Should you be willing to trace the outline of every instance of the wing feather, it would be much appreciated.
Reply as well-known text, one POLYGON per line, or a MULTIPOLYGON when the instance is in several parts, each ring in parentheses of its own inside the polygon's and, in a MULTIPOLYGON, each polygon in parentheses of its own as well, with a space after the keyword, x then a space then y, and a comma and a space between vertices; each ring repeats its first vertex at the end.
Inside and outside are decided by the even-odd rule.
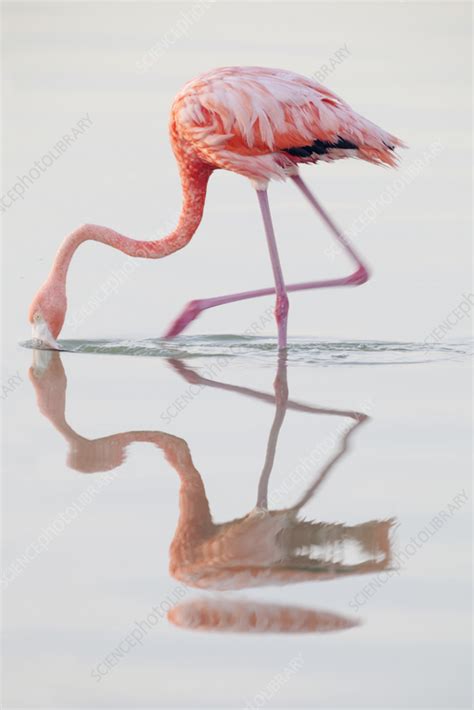
MULTIPOLYGON (((393 147, 403 145, 401 141, 353 111, 348 104, 322 85, 308 78, 286 71, 256 67, 228 67, 204 74, 186 85, 174 101, 172 115, 178 133, 204 159, 214 164, 258 179, 265 173, 268 178, 284 178, 289 164, 320 159, 321 155, 289 158, 283 151, 293 148, 309 146, 316 141, 335 143, 342 140, 355 144, 358 150, 350 152, 370 162, 395 163, 393 147)), ((344 151, 338 150, 323 159, 344 157, 344 151)))

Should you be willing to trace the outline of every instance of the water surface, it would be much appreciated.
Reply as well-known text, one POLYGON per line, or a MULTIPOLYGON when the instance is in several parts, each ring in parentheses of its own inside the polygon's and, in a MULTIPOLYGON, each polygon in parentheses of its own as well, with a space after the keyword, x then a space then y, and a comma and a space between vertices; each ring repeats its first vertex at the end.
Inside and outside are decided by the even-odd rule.
POLYGON ((470 603, 469 342, 437 344, 298 340, 291 343, 286 361, 278 360, 273 339, 198 336, 175 341, 61 341, 62 353, 18 347, 9 363, 22 379, 5 401, 7 420, 6 481, 8 538, 5 545, 7 696, 15 707, 256 707, 260 703, 278 707, 464 707, 470 694, 470 603))
MULTIPOLYGON (((327 340, 301 337, 290 339, 287 357, 287 361, 293 364, 338 364, 361 365, 430 363, 441 360, 457 359, 472 355, 472 342, 469 338, 436 342, 399 342, 387 341, 327 340)), ((62 352, 106 354, 186 359, 208 357, 249 357, 254 362, 274 363, 277 352, 277 344, 274 337, 217 335, 201 336, 182 336, 169 340, 162 338, 135 340, 60 340, 58 344, 62 352)), ((23 343, 25 347, 37 349, 42 345, 30 340, 23 343)))

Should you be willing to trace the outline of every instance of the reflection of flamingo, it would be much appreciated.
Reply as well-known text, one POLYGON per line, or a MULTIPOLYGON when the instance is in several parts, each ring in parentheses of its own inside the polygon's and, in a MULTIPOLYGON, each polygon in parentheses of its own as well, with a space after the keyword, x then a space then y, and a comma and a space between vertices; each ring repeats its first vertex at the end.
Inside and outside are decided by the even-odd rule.
MULTIPOLYGON (((366 420, 366 415, 351 411, 322 409, 288 400, 285 362, 281 358, 275 383, 275 397, 246 388, 206 380, 177 360, 169 362, 187 381, 228 389, 266 401, 276 401, 276 412, 268 443, 266 457, 259 485, 256 508, 242 518, 221 524, 214 523, 201 476, 195 467, 187 443, 181 438, 157 431, 130 431, 90 441, 77 434, 66 422, 65 405, 66 376, 58 353, 41 353, 49 362, 41 368, 31 367, 30 377, 35 387, 40 410, 66 438, 70 444, 69 465, 83 472, 94 472, 113 469, 124 461, 127 446, 133 442, 150 442, 162 449, 166 458, 180 478, 180 512, 176 532, 170 548, 170 572, 176 579, 196 588, 224 591, 267 585, 284 585, 298 582, 371 572, 387 568, 390 563, 389 535, 392 521, 371 521, 355 526, 306 521, 299 518, 300 510, 309 500, 347 449, 349 439, 357 427, 366 420), (267 510, 267 487, 276 449, 278 436, 287 409, 348 417, 353 423, 341 437, 340 447, 294 506, 281 510, 267 510)), ((346 628, 354 623, 343 617, 313 610, 240 602, 232 609, 229 602, 219 603, 205 599, 183 603, 170 612, 169 619, 178 625, 194 628, 213 628, 221 630, 242 630, 245 617, 252 620, 247 630, 318 631, 346 628)))
POLYGON ((215 169, 227 169, 249 178, 256 189, 263 219, 273 272, 275 287, 192 301, 167 332, 168 337, 178 334, 204 309, 244 299, 276 293, 276 314, 279 348, 286 347, 288 301, 287 292, 333 286, 353 286, 366 282, 369 274, 362 261, 316 200, 298 174, 298 164, 330 161, 352 156, 374 163, 395 165, 393 150, 402 142, 352 110, 349 105, 317 82, 291 72, 257 67, 230 67, 214 70, 188 83, 177 96, 172 107, 170 127, 171 142, 180 170, 183 195, 182 212, 176 229, 167 236, 151 242, 133 240, 105 227, 87 224, 73 231, 59 249, 50 274, 31 305, 29 316, 35 337, 53 347, 63 325, 66 311, 66 275, 74 251, 85 241, 92 240, 111 246, 133 257, 162 258, 184 247, 192 238, 202 218, 208 179, 215 169), (285 285, 273 229, 266 188, 271 179, 291 178, 318 213, 356 265, 356 272, 342 278, 285 285))
POLYGON ((65 413, 67 378, 59 354, 55 352, 46 352, 38 350, 34 354, 35 362, 28 373, 36 392, 38 405, 42 414, 49 419, 54 426, 64 437, 69 444, 68 465, 75 470, 85 473, 92 473, 111 470, 119 466, 125 461, 127 447, 137 441, 157 443, 156 439, 159 433, 152 431, 132 431, 120 433, 95 439, 88 439, 78 434, 67 422, 65 413))
MULTIPOLYGON (((374 521, 354 526, 305 521, 298 517, 302 508, 314 495, 335 465, 346 452, 350 436, 368 417, 358 412, 321 409, 289 401, 285 361, 280 359, 275 385, 276 411, 269 438, 265 460, 259 484, 256 508, 244 517, 224 524, 213 523, 201 478, 190 457, 167 457, 181 478, 180 499, 180 514, 176 534, 171 546, 171 561, 170 570, 173 576, 190 585, 203 588, 225 590, 272 584, 286 584, 318 578, 325 579, 340 575, 364 573, 386 568, 390 562, 389 532, 393 521, 374 521), (342 434, 339 448, 296 503, 292 507, 281 510, 268 510, 267 501, 268 482, 274 461, 278 437, 286 411, 290 407, 308 412, 329 414, 350 418, 354 423, 342 434), (358 550, 357 560, 351 563, 344 560, 345 555, 354 547, 358 550)), ((173 365, 188 381, 203 385, 217 386, 221 384, 201 377, 178 361, 172 361, 173 365)), ((230 385, 224 387, 266 401, 270 395, 230 385)))
POLYGON ((347 629, 355 626, 360 622, 331 612, 243 600, 206 598, 202 597, 180 603, 168 612, 167 617, 175 625, 189 630, 252 633, 322 633, 347 629))

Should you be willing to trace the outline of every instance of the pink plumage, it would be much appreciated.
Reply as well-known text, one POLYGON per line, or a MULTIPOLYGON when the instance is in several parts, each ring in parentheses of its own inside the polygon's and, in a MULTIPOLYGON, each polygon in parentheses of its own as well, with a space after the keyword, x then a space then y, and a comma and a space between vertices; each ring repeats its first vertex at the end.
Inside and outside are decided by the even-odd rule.
POLYGON ((171 111, 170 136, 180 173, 183 197, 182 208, 177 227, 169 234, 155 241, 134 240, 106 227, 92 224, 83 225, 69 235, 59 249, 49 276, 30 306, 29 320, 33 327, 33 338, 52 348, 59 348, 56 340, 63 326, 67 307, 66 288, 67 271, 76 249, 88 239, 103 243, 136 258, 163 258, 184 247, 191 240, 201 221, 209 178, 216 169, 230 170, 250 179, 257 192, 276 286, 191 301, 164 334, 168 338, 178 335, 204 310, 235 301, 276 294, 275 314, 278 328, 278 343, 280 350, 287 347, 288 292, 336 286, 357 286, 366 282, 369 276, 367 267, 310 191, 298 173, 298 164, 332 161, 352 156, 377 164, 396 165, 395 148, 403 145, 401 141, 353 111, 349 105, 325 87, 310 79, 288 71, 258 67, 228 67, 214 70, 188 82, 174 100, 171 111), (320 216, 357 267, 349 276, 285 285, 268 203, 267 188, 270 180, 282 180, 291 179, 320 216))
POLYGON ((171 133, 176 142, 177 156, 185 145, 201 159, 217 168, 224 168, 246 176, 260 185, 272 179, 283 179, 293 173, 295 164, 340 159, 351 155, 375 163, 395 164, 393 149, 402 145, 401 141, 353 111, 349 105, 321 84, 293 72, 259 67, 228 67, 209 72, 186 84, 172 105, 171 133), (305 156, 296 154, 295 149, 308 148, 318 140, 320 152, 314 151, 305 156), (326 147, 345 143, 353 144, 353 148, 326 147))

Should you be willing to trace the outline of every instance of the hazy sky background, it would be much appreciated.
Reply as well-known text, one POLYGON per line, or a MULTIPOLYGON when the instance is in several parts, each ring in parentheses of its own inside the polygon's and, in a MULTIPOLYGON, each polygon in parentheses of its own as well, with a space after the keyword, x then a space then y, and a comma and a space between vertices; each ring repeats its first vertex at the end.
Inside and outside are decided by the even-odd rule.
MULTIPOLYGON (((323 81, 365 116, 404 139, 410 149, 402 153, 402 173, 437 140, 443 145, 439 153, 354 240, 373 269, 373 280, 359 289, 334 289, 291 296, 289 333, 324 337, 424 339, 458 305, 470 287, 470 7, 468 3, 226 3, 4 3, 4 194, 87 113, 92 126, 2 214, 8 338, 16 340, 30 336, 26 316, 29 303, 46 276, 61 239, 83 222, 101 223, 136 238, 153 238, 170 230, 178 215, 181 195, 177 170, 168 139, 168 117, 172 99, 187 80, 213 67, 244 64, 287 68, 311 77, 344 46, 351 53, 323 81), (143 72, 143 61, 150 49, 168 43, 168 48, 143 72), (180 18, 190 25, 184 35, 172 37, 180 18)), ((273 284, 258 203, 247 179, 220 170, 211 177, 204 219, 192 242, 182 252, 161 261, 141 262, 125 284, 75 329, 64 327, 62 337, 158 336, 187 300, 273 284)), ((328 257, 331 237, 291 184, 271 184, 270 197, 286 282, 346 274, 350 266, 344 257, 328 257)), ((397 172, 349 159, 337 164, 304 167, 302 172, 336 221, 346 228, 397 179, 397 172)), ((73 318, 129 258, 108 248, 88 242, 75 256, 68 279, 69 317, 73 318)), ((240 303, 205 313, 189 332, 242 333, 254 318, 256 303, 240 303)), ((469 333, 468 318, 455 325, 449 335, 455 337, 469 333)))
MULTIPOLYGON (((324 337, 423 340, 457 307, 470 287, 470 6, 466 3, 228 3, 218 1, 204 7, 201 18, 143 73, 142 61, 198 3, 4 3, 3 195, 89 113, 92 125, 3 215, 4 383, 16 372, 15 387, 5 399, 5 562, 10 564, 97 478, 72 471, 67 461, 70 444, 43 414, 27 375, 34 354, 17 343, 31 336, 26 311, 64 236, 83 222, 101 223, 136 238, 152 238, 170 230, 180 209, 180 184, 166 129, 172 98, 188 79, 215 66, 250 64, 283 67, 311 76, 346 46, 349 53, 324 82, 370 119, 401 137, 411 147, 401 155, 403 173, 438 140, 443 149, 355 240, 375 273, 365 287, 291 295, 289 333, 324 337)), ((177 520, 178 478, 154 446, 133 444, 114 481, 9 587, 5 628, 7 657, 5 695, 11 707, 241 707, 302 651, 305 668, 271 700, 274 707, 468 707, 472 675, 470 517, 467 503, 416 557, 360 611, 361 627, 345 634, 261 636, 189 633, 164 623, 100 685, 90 671, 177 583, 168 575, 169 547, 177 520)), ((410 352, 399 365, 360 367, 343 360, 329 365, 290 363, 290 398, 317 406, 368 411, 371 417, 306 513, 308 519, 351 524, 392 517, 397 519, 397 551, 470 483, 469 362, 446 354, 446 361, 410 365, 410 352)), ((171 423, 162 415, 188 392, 189 385, 161 358, 61 354, 67 378, 66 415, 70 428, 87 441, 126 431, 164 430, 187 440, 217 522, 247 514, 253 505, 275 407, 216 388, 204 388, 171 423)), ((272 284, 272 275, 256 197, 246 179, 220 170, 211 179, 204 219, 190 246, 164 261, 135 261, 99 244, 83 245, 72 263, 68 286, 71 318, 127 263, 136 267, 128 281, 74 330, 65 326, 63 338, 159 336, 188 299, 272 284)), ((291 184, 273 184, 269 192, 287 282, 347 273, 350 266, 343 258, 329 259, 330 237, 291 184)), ((397 172, 355 161, 303 168, 302 172, 336 221, 346 228, 397 179, 397 172)), ((339 425, 333 418, 289 411, 282 430, 270 486, 276 486, 339 425)), ((357 576, 332 582, 253 590, 249 598, 353 614, 349 603, 367 581, 357 576)), ((228 306, 203 315, 190 333, 241 333, 273 303, 270 298, 228 306)), ((275 373, 273 352, 262 358, 230 358, 214 379, 271 393, 275 373)), ((448 334, 455 338, 468 334, 471 322, 466 316, 448 334)), ((205 372, 217 358, 195 358, 189 363, 205 372)))

